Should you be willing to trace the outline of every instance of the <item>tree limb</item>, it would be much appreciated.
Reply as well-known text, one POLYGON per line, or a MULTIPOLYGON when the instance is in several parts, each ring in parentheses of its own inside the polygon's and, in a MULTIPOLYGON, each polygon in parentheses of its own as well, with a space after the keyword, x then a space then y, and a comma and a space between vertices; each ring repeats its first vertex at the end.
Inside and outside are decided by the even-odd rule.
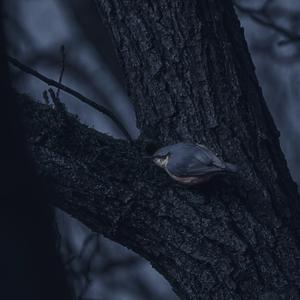
POLYGON ((130 135, 127 130, 117 117, 109 110, 103 106, 95 102, 84 96, 78 92, 66 86, 60 82, 50 79, 33 69, 23 64, 16 59, 8 55, 8 61, 13 65, 22 71, 31 75, 35 77, 49 85, 58 88, 57 95, 60 89, 71 95, 102 113, 109 117, 118 127, 127 139, 132 142, 132 139, 130 135))
MULTIPOLYGON (((290 230, 274 216, 268 221, 257 220, 258 216, 250 205, 253 200, 250 183, 246 184, 233 178, 214 182, 213 185, 195 189, 182 187, 173 182, 169 177, 142 157, 136 148, 121 140, 115 140, 83 125, 68 114, 63 121, 57 112, 48 106, 27 100, 21 105, 24 109, 24 122, 28 129, 27 139, 40 176, 47 183, 53 203, 94 230, 132 249, 149 260, 172 284, 176 292, 184 299, 199 299, 197 295, 203 295, 204 300, 208 295, 206 289, 222 295, 217 299, 231 299, 228 294, 236 288, 234 277, 244 275, 242 282, 253 282, 257 287, 256 292, 262 289, 265 283, 263 278, 272 274, 268 283, 270 290, 274 279, 283 283, 285 288, 295 294, 297 283, 293 280, 298 272, 295 240, 291 236, 290 230), (286 258, 287 246, 290 250, 288 260, 281 266, 276 267, 279 260, 282 264, 282 258, 286 258), (195 285, 196 293, 190 290, 191 283, 195 285), (270 260, 267 266, 264 261, 268 256, 270 260), (282 268, 290 272, 288 278, 282 268), (277 224, 274 229, 269 221, 277 224), (267 252, 262 251, 262 246, 267 252)), ((242 294, 250 293, 245 286, 242 294)))

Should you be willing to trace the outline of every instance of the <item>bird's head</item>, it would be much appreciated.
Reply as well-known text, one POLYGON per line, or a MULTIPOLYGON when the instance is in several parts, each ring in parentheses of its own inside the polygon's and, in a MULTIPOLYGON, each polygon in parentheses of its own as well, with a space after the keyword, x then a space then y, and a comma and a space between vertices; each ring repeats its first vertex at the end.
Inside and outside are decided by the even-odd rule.
POLYGON ((165 168, 168 163, 169 159, 171 155, 171 153, 169 147, 163 147, 155 152, 152 157, 153 162, 160 167, 165 168))
POLYGON ((165 168, 168 162, 169 158, 169 153, 168 155, 162 156, 157 156, 153 157, 153 161, 156 165, 160 167, 165 168))

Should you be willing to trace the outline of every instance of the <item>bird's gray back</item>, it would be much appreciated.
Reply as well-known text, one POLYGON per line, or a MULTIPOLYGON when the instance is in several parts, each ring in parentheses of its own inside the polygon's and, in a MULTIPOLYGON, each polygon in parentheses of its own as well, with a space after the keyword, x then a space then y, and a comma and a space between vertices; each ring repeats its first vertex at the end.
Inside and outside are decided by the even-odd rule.
POLYGON ((169 161, 167 165, 167 168, 169 172, 177 176, 201 176, 207 174, 221 171, 225 166, 223 162, 212 152, 208 149, 205 146, 187 143, 178 143, 169 148, 171 148, 169 161))

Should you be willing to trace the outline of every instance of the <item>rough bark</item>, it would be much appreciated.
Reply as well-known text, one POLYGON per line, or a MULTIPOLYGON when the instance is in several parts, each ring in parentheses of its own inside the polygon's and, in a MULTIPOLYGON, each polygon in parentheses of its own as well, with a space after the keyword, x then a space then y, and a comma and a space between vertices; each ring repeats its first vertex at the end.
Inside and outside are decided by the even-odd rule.
POLYGON ((300 299, 299 199, 297 189, 291 178, 279 144, 279 136, 264 101, 238 20, 229 1, 214 0, 204 1, 189 0, 134 1, 98 0, 104 19, 111 31, 128 86, 128 92, 134 104, 141 135, 134 148, 122 140, 115 140, 81 124, 74 118, 30 101, 23 102, 25 122, 29 129, 28 138, 41 177, 49 183, 55 204, 96 231, 132 249, 149 260, 169 281, 178 295, 183 299, 300 299), (206 144, 225 160, 239 164, 241 171, 239 176, 219 179, 199 188, 188 188, 177 185, 164 173, 143 158, 144 151, 149 148, 149 140, 155 146, 181 141, 192 141, 206 144))

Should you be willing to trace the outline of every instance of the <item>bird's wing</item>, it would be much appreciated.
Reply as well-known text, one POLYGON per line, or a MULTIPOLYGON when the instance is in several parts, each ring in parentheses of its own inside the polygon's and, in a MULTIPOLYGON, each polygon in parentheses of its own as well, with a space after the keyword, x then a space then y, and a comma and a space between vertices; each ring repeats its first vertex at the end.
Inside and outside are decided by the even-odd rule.
POLYGON ((212 165, 213 165, 216 167, 223 169, 225 168, 225 163, 218 158, 214 153, 205 146, 201 144, 197 144, 199 151, 196 152, 195 155, 199 161, 203 160, 203 157, 205 157, 205 160, 210 163, 207 164, 212 165))
POLYGON ((226 165, 212 152, 203 145, 198 145, 197 149, 193 151, 191 155, 183 155, 180 160, 173 161, 171 158, 167 166, 168 171, 173 174, 180 177, 193 176, 201 176, 207 174, 223 171, 226 165))

